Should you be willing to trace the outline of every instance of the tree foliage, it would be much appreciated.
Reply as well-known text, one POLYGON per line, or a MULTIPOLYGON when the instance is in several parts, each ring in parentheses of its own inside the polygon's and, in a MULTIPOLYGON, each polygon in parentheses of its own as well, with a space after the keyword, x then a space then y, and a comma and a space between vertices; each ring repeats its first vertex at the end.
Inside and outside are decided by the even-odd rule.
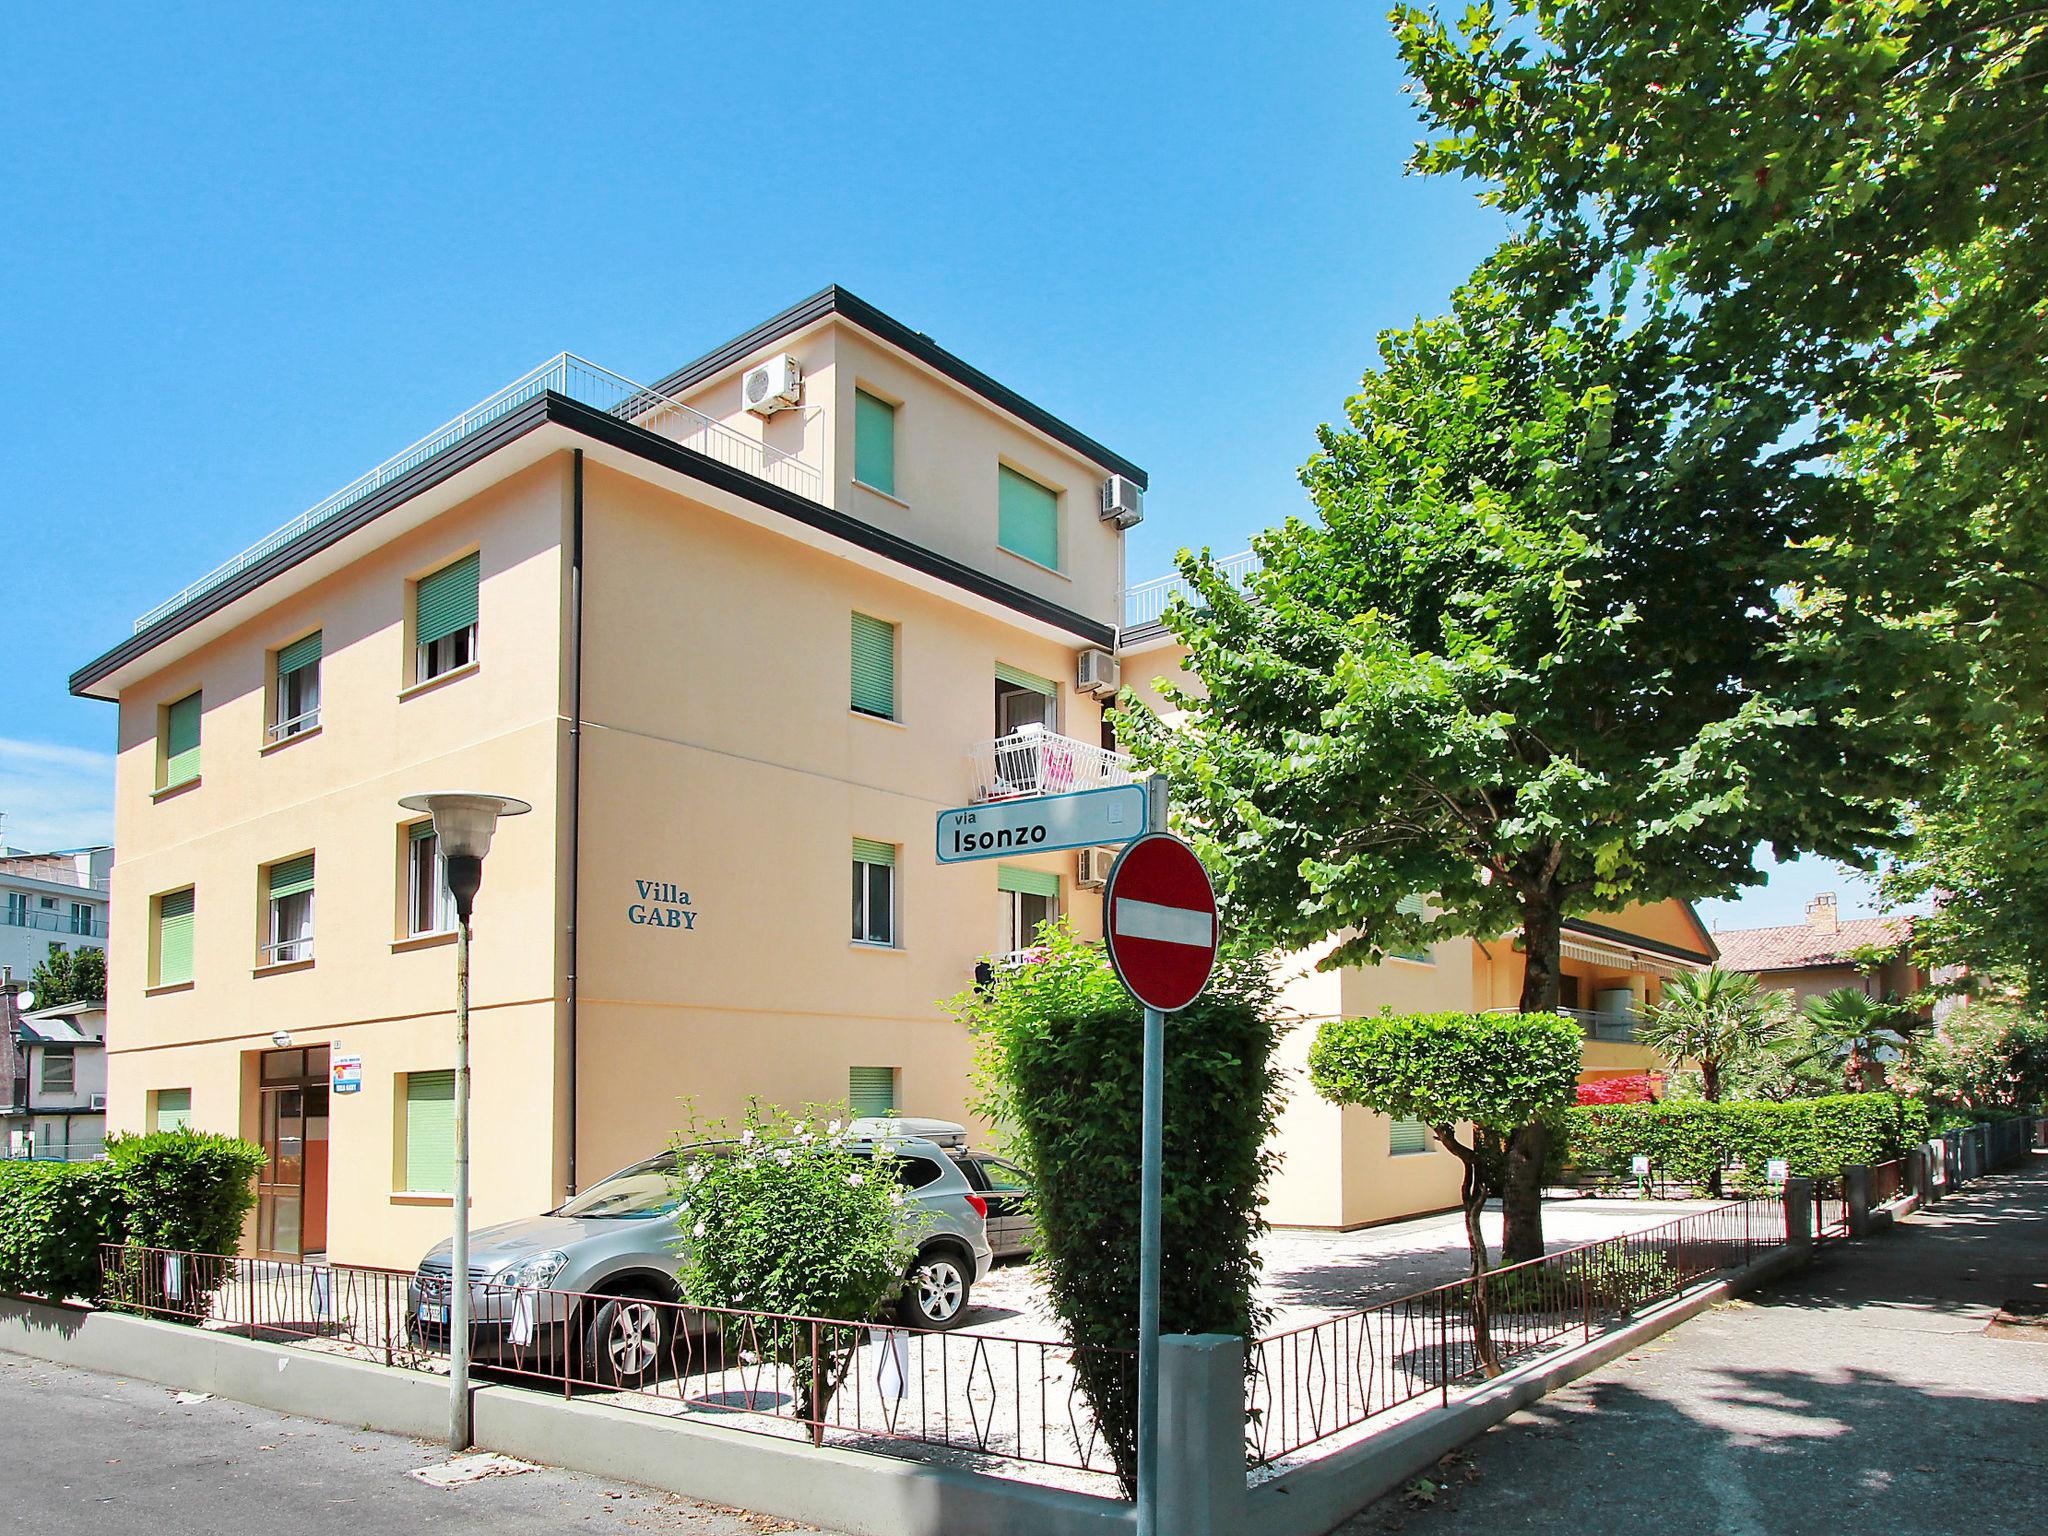
POLYGON ((1783 1036, 1779 1047, 1789 1065, 1816 1063, 1835 1066, 1848 1092, 1884 1089, 1887 1078, 1885 1061, 1899 1059, 1910 1045, 1907 1030, 1910 1016, 1895 999, 1874 998, 1857 986, 1844 986, 1805 1000, 1797 1028, 1783 1036))
POLYGON ((2023 1014, 2008 1004, 1976 1001, 1945 1021, 1938 1034, 1916 1041, 1906 1074, 1931 1101, 1971 1113, 2033 1113, 2048 1105, 2048 1023, 2023 1014))
POLYGON ((1755 1055, 1782 1031, 1789 1008, 1783 994, 1766 990, 1755 975, 1723 970, 1716 965, 1702 972, 1682 971, 1665 982, 1661 999, 1634 1028, 1636 1042, 1658 1052, 1675 1066, 1690 1061, 1700 1073, 1702 1097, 1710 1101, 1722 1098, 1724 1073, 1730 1065, 1755 1055))
POLYGON ((104 1002, 106 998, 106 958, 104 949, 84 948, 66 951, 61 944, 51 943, 47 956, 34 967, 29 984, 39 1008, 74 1002, 104 1002))

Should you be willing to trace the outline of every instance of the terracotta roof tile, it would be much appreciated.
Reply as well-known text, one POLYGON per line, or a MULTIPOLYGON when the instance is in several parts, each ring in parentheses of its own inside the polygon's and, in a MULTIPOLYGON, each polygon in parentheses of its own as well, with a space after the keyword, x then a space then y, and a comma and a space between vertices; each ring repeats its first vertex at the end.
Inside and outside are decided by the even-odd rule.
POLYGON ((1911 917, 1842 920, 1834 931, 1823 931, 1805 923, 1772 927, 1718 931, 1714 936, 1721 952, 1721 965, 1728 970, 1758 971, 1853 963, 1853 951, 1865 948, 1897 945, 1911 934, 1911 917))

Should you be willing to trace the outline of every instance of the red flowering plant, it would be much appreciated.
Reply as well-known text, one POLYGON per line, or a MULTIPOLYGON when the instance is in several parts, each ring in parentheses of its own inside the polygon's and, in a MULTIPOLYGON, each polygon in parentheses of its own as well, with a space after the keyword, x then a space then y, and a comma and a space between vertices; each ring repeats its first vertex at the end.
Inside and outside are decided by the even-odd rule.
POLYGON ((1607 1078, 1577 1085, 1577 1102, 1579 1106, 1648 1103, 1658 1102, 1662 1080, 1659 1074, 1643 1073, 1607 1078))

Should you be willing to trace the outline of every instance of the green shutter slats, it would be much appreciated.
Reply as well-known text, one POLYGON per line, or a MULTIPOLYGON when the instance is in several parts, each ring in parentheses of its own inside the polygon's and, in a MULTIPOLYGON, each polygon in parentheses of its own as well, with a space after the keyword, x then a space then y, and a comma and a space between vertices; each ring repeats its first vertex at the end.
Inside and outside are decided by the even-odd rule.
POLYGON ((405 1092, 405 1186, 409 1193, 452 1193, 454 1161, 454 1071, 432 1071, 407 1073, 405 1092))
POLYGON ((194 890, 187 889, 162 895, 158 902, 158 985, 174 985, 192 981, 195 913, 194 890))
POLYGON ((454 563, 416 582, 416 641, 424 645, 457 633, 477 623, 480 556, 473 552, 454 563))
POLYGON ((190 1123, 191 1093, 189 1089, 159 1090, 156 1095, 155 1118, 153 1129, 160 1132, 178 1130, 190 1123))
POLYGON ((1053 681, 1000 661, 995 666, 996 679, 1000 682, 1032 691, 1047 697, 1057 697, 1058 685, 1053 681))
POLYGON ((315 859, 312 853, 273 864, 270 868, 269 881, 269 894, 272 900, 313 890, 315 859))
POLYGON ((1006 466, 999 466, 999 544, 1005 549, 1050 568, 1058 569, 1058 494, 1006 466))
POLYGON ((863 863, 890 866, 894 865, 895 846, 888 843, 861 838, 854 838, 852 847, 854 861, 863 863))
POLYGON ((888 719, 895 718, 896 686, 895 669, 896 629, 893 624, 856 612, 851 617, 852 682, 851 705, 854 710, 888 719))
POLYGON ((863 391, 855 390, 855 478, 865 485, 895 495, 895 426, 896 407, 863 391))
POLYGON ((1059 896, 1059 877, 1056 873, 1009 865, 999 865, 997 871, 998 887, 1000 891, 1055 898, 1059 896))
POLYGON ((171 704, 167 711, 165 738, 165 786, 182 783, 198 776, 200 771, 202 694, 195 693, 171 704))
POLYGON ((413 842, 423 841, 434 837, 435 833, 433 820, 429 819, 412 825, 409 831, 409 839, 413 842))
POLYGON ((1428 1149, 1430 1138, 1428 1130, 1422 1121, 1409 1119, 1393 1119, 1390 1128, 1390 1154, 1401 1155, 1424 1152, 1428 1149))
POLYGON ((888 1067, 856 1067, 849 1067, 849 1108, 855 1117, 887 1115, 895 1109, 895 1069, 888 1067))
POLYGON ((322 632, 317 631, 289 644, 277 651, 276 670, 280 678, 320 660, 322 655, 322 632))

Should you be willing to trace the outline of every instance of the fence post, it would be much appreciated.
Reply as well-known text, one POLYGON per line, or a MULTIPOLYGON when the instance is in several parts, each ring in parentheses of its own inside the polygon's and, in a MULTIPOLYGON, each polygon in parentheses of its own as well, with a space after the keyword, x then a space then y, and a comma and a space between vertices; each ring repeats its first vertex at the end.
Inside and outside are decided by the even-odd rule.
POLYGON ((1788 1177, 1784 1187, 1784 1200, 1787 1244, 1811 1254, 1815 1236, 1814 1181, 1808 1177, 1788 1177))
POLYGON ((1907 1148, 1905 1155, 1904 1188, 1902 1192, 1913 1195, 1924 1205, 1931 1200, 1931 1183, 1928 1172, 1926 1151, 1923 1146, 1907 1148))
POLYGON ((1175 1536, 1227 1536, 1244 1528, 1247 1499, 1245 1412, 1245 1341, 1232 1335, 1163 1335, 1160 1344, 1158 1471, 1159 1475, 1159 1529, 1175 1536))
POLYGON ((1870 1168, 1866 1165, 1845 1165, 1841 1171, 1849 1232, 1851 1237, 1863 1237, 1869 1235, 1871 1228, 1870 1168))

